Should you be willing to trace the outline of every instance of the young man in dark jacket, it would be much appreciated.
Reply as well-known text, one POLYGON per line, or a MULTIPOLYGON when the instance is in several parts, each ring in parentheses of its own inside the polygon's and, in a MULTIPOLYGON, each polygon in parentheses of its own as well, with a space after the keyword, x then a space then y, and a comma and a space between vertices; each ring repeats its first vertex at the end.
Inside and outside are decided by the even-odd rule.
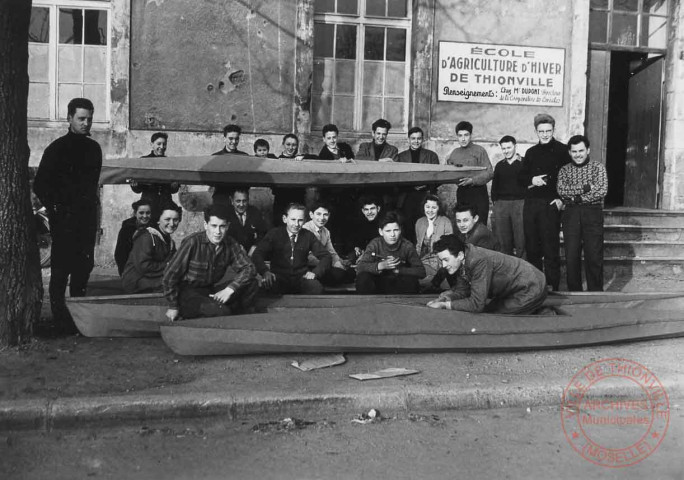
POLYGON ((438 298, 428 303, 428 307, 478 313, 483 312, 505 314, 531 314, 541 306, 547 295, 546 282, 544 274, 526 261, 512 256, 466 244, 454 235, 445 235, 435 243, 433 250, 438 256, 443 266, 449 274, 456 277, 457 281, 451 289, 441 293, 438 298))
POLYGON ((52 239, 51 262, 51 274, 49 292, 53 320, 60 333, 72 334, 77 331, 65 302, 65 292, 68 283, 71 297, 85 296, 88 280, 94 265, 94 250, 98 225, 99 192, 98 185, 102 161, 101 147, 97 142, 89 138, 94 109, 92 102, 85 98, 74 98, 69 102, 67 119, 69 126, 67 134, 52 142, 45 150, 34 181, 34 192, 48 211, 52 239))
POLYGON ((527 189, 523 211, 523 218, 526 252, 528 261, 545 273, 548 285, 554 290, 558 290, 560 279, 560 211, 563 205, 556 188, 558 173, 563 166, 570 162, 567 146, 554 138, 555 124, 554 118, 547 114, 537 114, 534 119, 534 124, 539 140, 538 144, 528 149, 523 160, 518 179, 521 185, 527 189))
POLYGON ((331 267, 332 256, 311 231, 302 228, 305 222, 306 208, 300 204, 289 204, 286 214, 282 217, 284 225, 270 230, 258 244, 252 256, 258 272, 263 278, 263 287, 276 293, 290 293, 319 294, 323 292, 323 287, 320 280, 331 267), (313 270, 309 271, 308 266, 310 253, 318 259, 319 263, 313 270), (265 265, 266 260, 270 260, 270 266, 265 265))

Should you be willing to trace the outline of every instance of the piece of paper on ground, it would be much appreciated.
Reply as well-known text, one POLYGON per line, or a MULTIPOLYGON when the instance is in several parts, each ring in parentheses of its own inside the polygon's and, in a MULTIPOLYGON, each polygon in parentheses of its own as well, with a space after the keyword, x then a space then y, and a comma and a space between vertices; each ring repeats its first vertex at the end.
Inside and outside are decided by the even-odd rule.
POLYGON ((343 354, 331 354, 327 355, 323 355, 310 358, 302 362, 295 361, 291 363, 292 366, 302 371, 309 371, 311 370, 329 367, 345 363, 346 360, 343 354))
POLYGON ((379 371, 368 373, 353 374, 349 375, 352 378, 363 381, 364 380, 368 380, 386 378, 398 376, 402 376, 416 374, 421 372, 419 370, 415 370, 403 368, 387 368, 379 371))

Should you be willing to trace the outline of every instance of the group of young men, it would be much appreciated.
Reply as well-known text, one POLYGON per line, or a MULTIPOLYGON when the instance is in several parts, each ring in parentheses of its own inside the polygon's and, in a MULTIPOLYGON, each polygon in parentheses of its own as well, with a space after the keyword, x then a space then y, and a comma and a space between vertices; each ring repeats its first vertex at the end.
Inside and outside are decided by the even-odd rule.
MULTIPOLYGON (((324 283, 356 282, 357 293, 415 293, 426 271, 410 238, 415 219, 422 215, 422 200, 435 186, 386 189, 369 196, 354 191, 359 206, 351 210, 361 221, 350 225, 349 201, 324 189, 309 210, 301 202, 289 202, 282 212, 275 211, 276 224, 269 231, 261 213, 249 204, 249 188, 216 186, 213 204, 204 211, 204 230, 186 237, 165 268, 161 283, 169 305, 167 316, 170 320, 251 312, 259 288, 281 293, 322 293, 324 283), (327 226, 332 212, 345 221, 336 223, 336 230, 349 233, 341 244, 327 226), (344 244, 342 256, 336 250, 344 244)), ((589 142, 583 135, 570 138, 569 148, 553 138, 555 120, 542 113, 533 121, 540 143, 529 149, 524 160, 516 153, 516 139, 507 135, 499 142, 505 158, 493 169, 485 149, 471 142, 472 124, 460 121, 455 130, 460 144, 447 158, 449 165, 486 167, 458 184, 456 225, 459 235, 445 235, 432 245, 452 287, 427 306, 477 312, 530 313, 541 305, 549 288, 559 289, 559 228, 562 207, 569 289, 581 290, 580 253, 584 248, 589 289, 602 289, 602 202, 608 186, 603 165, 589 160, 589 142), (486 184, 493 179, 494 227, 503 253, 495 251, 496 245, 476 245, 485 234, 490 202, 486 184)), ((74 326, 65 304, 65 291, 68 281, 71 296, 83 296, 92 269, 98 206, 98 181, 102 158, 101 148, 89 136, 94 107, 88 99, 74 98, 68 105, 69 132, 46 148, 34 184, 34 191, 48 211, 53 239, 50 297, 55 324, 69 332, 74 326)), ((438 154, 423 148, 423 131, 416 126, 408 131, 409 149, 400 153, 386 141, 391 125, 381 118, 372 125, 373 140, 361 145, 355 159, 439 164, 438 154)), ((324 146, 318 157, 346 162, 355 157, 350 146, 337 141, 337 127, 331 124, 323 128, 324 146)), ((224 129, 225 147, 214 155, 239 153, 240 127, 230 124, 224 129)), ((272 157, 267 141, 256 141, 255 155, 272 157)), ((280 158, 301 159, 295 148, 280 158)))

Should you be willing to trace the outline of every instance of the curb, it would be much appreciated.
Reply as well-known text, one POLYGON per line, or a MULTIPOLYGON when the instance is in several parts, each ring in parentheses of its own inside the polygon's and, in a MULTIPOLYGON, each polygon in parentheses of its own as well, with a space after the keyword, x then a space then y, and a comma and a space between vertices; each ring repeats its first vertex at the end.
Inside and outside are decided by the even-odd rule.
MULTIPOLYGON (((153 421, 217 417, 232 420, 239 420, 256 416, 272 418, 313 415, 329 415, 342 412, 358 412, 375 408, 385 412, 460 410, 470 410, 512 407, 527 407, 560 405, 564 386, 511 386, 491 388, 465 388, 461 385, 446 385, 438 387, 417 386, 403 387, 373 387, 352 393, 325 394, 297 393, 283 394, 274 392, 234 395, 227 393, 201 393, 150 395, 133 395, 65 398, 53 400, 40 399, 17 401, 0 401, 0 430, 45 430, 144 423, 153 421)), ((631 387, 609 384, 592 392, 592 398, 632 398, 644 392, 637 386, 631 387)), ((684 398, 684 389, 680 381, 662 382, 670 398, 684 398)))

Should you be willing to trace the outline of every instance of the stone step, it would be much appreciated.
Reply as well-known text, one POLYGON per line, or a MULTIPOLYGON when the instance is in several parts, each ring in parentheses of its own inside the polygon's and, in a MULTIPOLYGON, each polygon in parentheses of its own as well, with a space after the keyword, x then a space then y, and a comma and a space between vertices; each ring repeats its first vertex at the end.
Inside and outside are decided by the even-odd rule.
POLYGON ((679 228, 684 228, 684 212, 680 211, 650 210, 640 209, 614 208, 616 209, 608 209, 604 210, 604 225, 634 225, 664 227, 679 228))
POLYGON ((684 241, 684 228, 655 226, 631 225, 618 224, 614 225, 604 225, 604 239, 607 241, 621 241, 625 242, 646 241, 656 241, 675 242, 684 241))
MULTIPOLYGON (((682 259, 684 262, 684 242, 671 242, 647 241, 634 242, 614 241, 604 241, 604 258, 622 258, 626 259, 633 258, 646 259, 657 258, 682 259)), ((561 242, 561 256, 564 256, 564 251, 562 241, 561 242)))
MULTIPOLYGON (((631 284, 641 285, 653 283, 665 286, 669 289, 678 290, 684 290, 684 260, 664 258, 656 259, 632 259, 613 257, 606 257, 604 261, 604 290, 621 290, 625 286, 631 284)), ((566 289, 566 274, 564 261, 561 267, 561 290, 566 289)))

